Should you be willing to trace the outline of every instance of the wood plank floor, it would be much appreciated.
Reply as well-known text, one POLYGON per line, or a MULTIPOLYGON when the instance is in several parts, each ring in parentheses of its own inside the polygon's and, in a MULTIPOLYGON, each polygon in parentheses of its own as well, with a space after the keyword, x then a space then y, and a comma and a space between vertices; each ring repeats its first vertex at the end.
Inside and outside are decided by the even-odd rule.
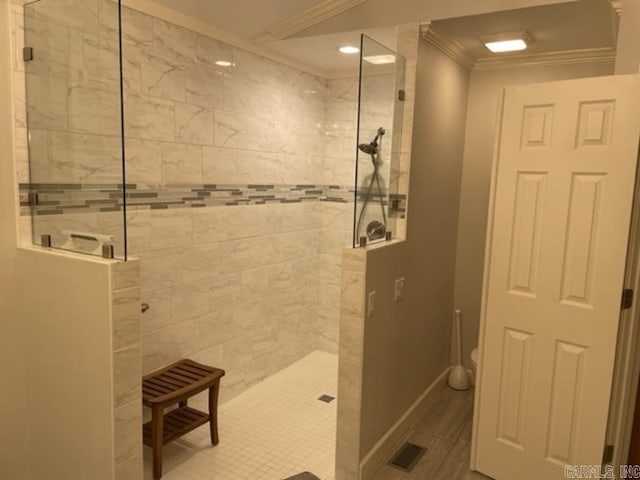
POLYGON ((473 408, 473 389, 463 392, 452 390, 443 383, 434 390, 427 403, 425 412, 411 429, 407 441, 427 448, 427 451, 409 474, 394 467, 385 466, 376 473, 374 480, 490 480, 489 477, 470 471, 469 466, 473 408))

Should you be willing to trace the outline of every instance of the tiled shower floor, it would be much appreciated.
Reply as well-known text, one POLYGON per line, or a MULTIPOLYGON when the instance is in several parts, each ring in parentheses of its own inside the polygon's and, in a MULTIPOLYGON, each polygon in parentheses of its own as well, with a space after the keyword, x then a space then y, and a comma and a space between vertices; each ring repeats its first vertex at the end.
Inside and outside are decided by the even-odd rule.
MULTIPOLYGON (((337 356, 322 352, 314 352, 291 366, 266 379, 235 398, 219 406, 218 418, 220 443, 215 447, 211 447, 208 424, 164 447, 163 480, 279 480, 306 470, 313 472, 323 480, 331 480, 334 474, 336 415, 336 400, 326 403, 317 400, 321 395, 328 394, 335 397, 337 389, 337 356)), ((145 480, 152 479, 150 448, 144 447, 145 480)), ((196 402, 196 408, 204 407, 196 402)))

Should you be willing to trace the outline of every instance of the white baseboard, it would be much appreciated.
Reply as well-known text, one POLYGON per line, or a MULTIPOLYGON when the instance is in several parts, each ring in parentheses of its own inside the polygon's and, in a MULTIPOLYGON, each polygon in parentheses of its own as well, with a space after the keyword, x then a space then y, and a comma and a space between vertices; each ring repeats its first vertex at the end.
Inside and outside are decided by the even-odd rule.
POLYGON ((425 390, 404 414, 386 433, 367 454, 360 463, 360 467, 359 480, 370 480, 377 471, 390 460, 392 456, 401 445, 405 442, 410 428, 418 419, 423 412, 426 405, 426 401, 432 391, 439 383, 444 382, 450 368, 446 368, 425 390))

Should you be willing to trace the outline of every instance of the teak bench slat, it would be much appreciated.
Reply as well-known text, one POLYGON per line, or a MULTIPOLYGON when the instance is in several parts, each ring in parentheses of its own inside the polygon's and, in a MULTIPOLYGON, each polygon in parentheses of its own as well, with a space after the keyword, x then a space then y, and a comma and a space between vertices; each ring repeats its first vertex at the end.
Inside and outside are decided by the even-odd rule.
POLYGON ((218 445, 217 416, 217 406, 220 378, 225 375, 224 370, 200 364, 188 359, 183 359, 143 377, 143 404, 151 408, 152 412, 152 420, 143 426, 143 443, 153 448, 153 479, 158 480, 162 475, 162 450, 163 446, 208 422, 210 426, 211 441, 213 445, 218 445), (207 389, 209 390, 209 414, 205 413, 188 406, 187 399, 207 389), (165 414, 165 408, 178 404, 177 408, 165 414))

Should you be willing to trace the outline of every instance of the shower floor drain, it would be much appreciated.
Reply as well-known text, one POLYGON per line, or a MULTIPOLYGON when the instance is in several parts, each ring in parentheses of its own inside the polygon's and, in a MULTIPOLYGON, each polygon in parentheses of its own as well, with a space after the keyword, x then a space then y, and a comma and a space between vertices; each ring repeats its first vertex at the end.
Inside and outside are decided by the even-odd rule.
POLYGON ((329 403, 336 399, 335 398, 335 397, 325 394, 318 398, 318 400, 319 400, 326 403, 329 403))
POLYGON ((398 451, 389 464, 394 467, 406 472, 410 472, 415 466, 426 451, 426 448, 413 444, 407 443, 398 451))

